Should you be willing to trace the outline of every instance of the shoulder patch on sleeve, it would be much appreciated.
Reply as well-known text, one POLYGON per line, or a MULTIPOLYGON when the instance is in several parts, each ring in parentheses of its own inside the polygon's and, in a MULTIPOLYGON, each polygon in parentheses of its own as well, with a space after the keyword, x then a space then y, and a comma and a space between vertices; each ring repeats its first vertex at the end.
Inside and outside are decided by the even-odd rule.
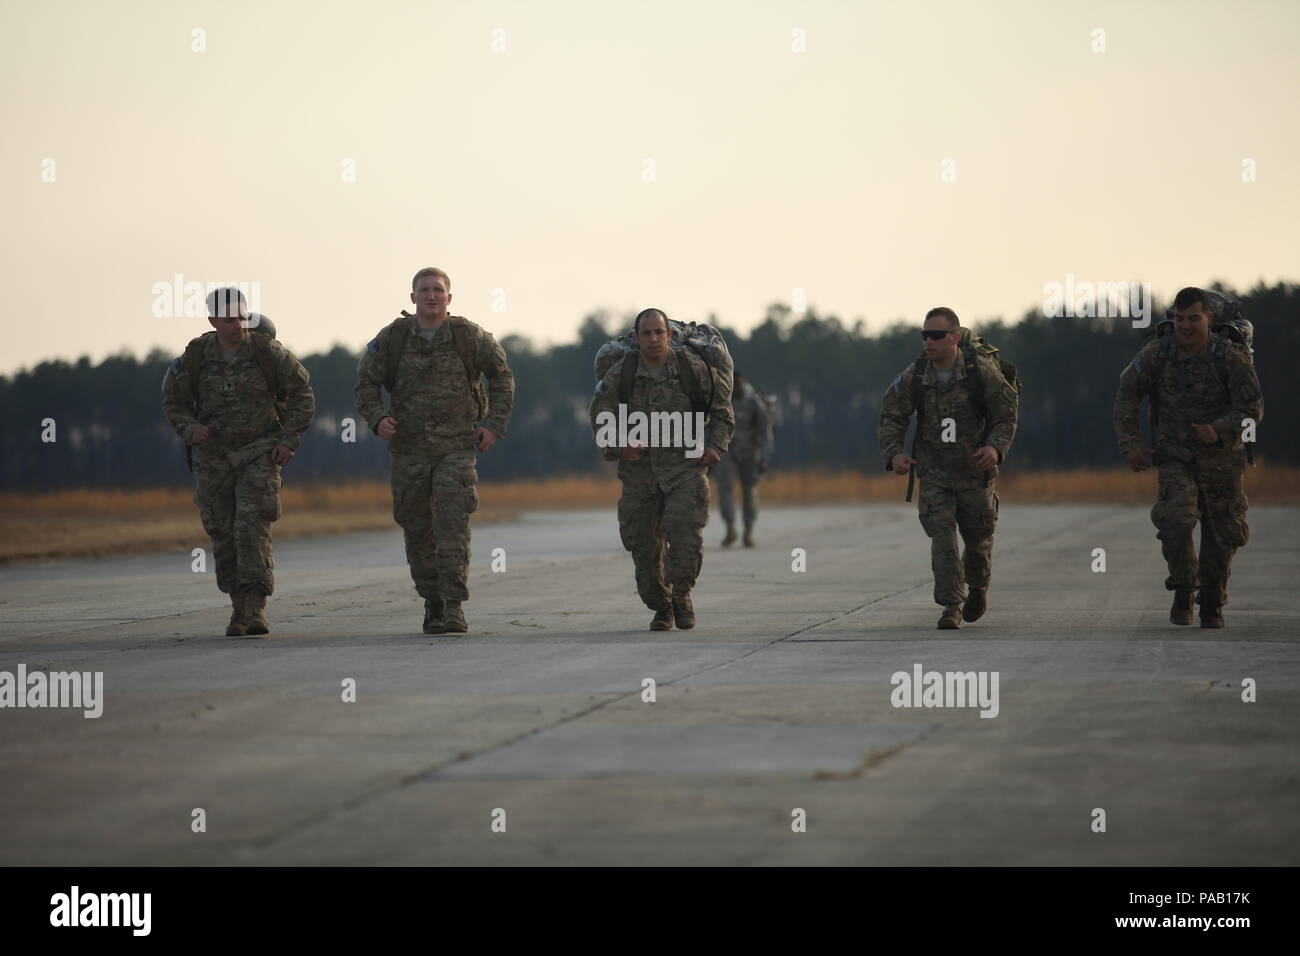
POLYGON ((1260 394, 1251 382, 1247 381, 1241 384, 1238 391, 1242 400, 1246 402, 1253 402, 1258 399, 1260 394))
POLYGON ((181 357, 175 357, 168 368, 174 377, 178 377, 185 373, 184 366, 181 357))
POLYGON ((901 393, 903 372, 900 372, 893 381, 890 387, 890 390, 901 393))
POLYGON ((1010 384, 1004 384, 1002 388, 1002 398, 1010 405, 1016 404, 1017 400, 1017 394, 1010 384))
POLYGON ((367 344, 366 348, 372 355, 380 355, 379 341, 377 336, 367 344))
POLYGON ((606 389, 605 383, 603 379, 596 383, 595 388, 595 394, 600 395, 605 393, 606 389))
POLYGON ((1135 357, 1131 363, 1134 371, 1140 373, 1142 370, 1142 354, 1140 351, 1135 357))

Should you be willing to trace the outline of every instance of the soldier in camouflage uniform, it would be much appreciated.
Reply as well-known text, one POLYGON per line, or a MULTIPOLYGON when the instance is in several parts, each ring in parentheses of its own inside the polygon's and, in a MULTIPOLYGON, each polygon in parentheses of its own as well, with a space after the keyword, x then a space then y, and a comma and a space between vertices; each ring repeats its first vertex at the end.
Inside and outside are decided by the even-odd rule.
POLYGON ((173 361, 163 379, 163 413, 191 449, 196 488, 194 496, 205 532, 211 537, 218 589, 231 595, 232 615, 226 634, 231 636, 268 634, 264 604, 274 588, 271 524, 280 516, 281 467, 292 459, 314 416, 314 397, 307 372, 293 354, 269 336, 250 330, 243 295, 233 288, 213 291, 207 300, 214 330, 192 341, 183 356, 173 361))
POLYGON ((1246 423, 1262 421, 1263 407, 1259 381, 1247 348, 1210 332, 1214 319, 1209 299, 1202 290, 1192 287, 1181 290, 1175 298, 1174 347, 1165 363, 1158 360, 1159 340, 1148 343, 1122 372, 1114 410, 1116 437, 1130 467, 1138 473, 1150 467, 1145 456, 1150 453, 1158 470, 1158 495, 1151 514, 1169 571, 1166 588, 1175 592, 1170 621, 1182 625, 1191 625, 1193 597, 1199 588, 1201 627, 1223 628, 1222 605, 1227 604, 1227 586, 1234 551, 1248 542, 1247 501, 1243 488, 1246 423), (1143 447, 1138 421, 1141 397, 1151 395, 1160 413, 1154 450, 1143 447), (1202 525, 1199 562, 1191 537, 1198 519, 1202 525))
POLYGON ((638 592, 645 605, 655 612, 650 629, 694 628, 696 621, 691 594, 702 565, 703 529, 708 522, 708 468, 716 465, 726 451, 734 429, 730 382, 714 372, 689 348, 671 348, 666 314, 650 308, 637 315, 634 329, 640 350, 616 361, 598 384, 589 409, 594 431, 599 435, 598 416, 605 411, 617 417, 623 363, 638 362, 633 389, 626 403, 628 413, 675 412, 690 416, 695 410, 679 376, 695 375, 703 395, 712 395, 700 458, 689 458, 682 447, 608 447, 603 450, 607 460, 619 460, 618 473, 622 486, 618 512, 621 541, 633 558, 638 592))
POLYGON ((738 479, 742 489, 742 511, 744 526, 744 547, 754 547, 753 529, 758 513, 757 487, 760 477, 766 470, 770 431, 768 410, 763 398, 738 370, 734 375, 733 402, 735 429, 729 451, 710 473, 717 486, 720 510, 727 529, 721 546, 728 547, 736 542, 734 489, 738 479))
POLYGON ((425 268, 416 273, 411 288, 416 314, 398 318, 369 343, 359 363, 355 396, 357 408, 371 429, 389 443, 394 519, 403 528, 408 564, 417 592, 425 600, 424 633, 463 633, 468 630, 461 603, 468 599, 467 580, 470 555, 470 516, 478 507, 476 451, 486 452, 507 430, 514 398, 514 378, 504 351, 491 334, 473 322, 446 312, 452 299, 449 276, 439 269, 425 268), (391 409, 385 408, 380 391, 382 385, 390 391, 391 409), (488 378, 487 397, 483 393, 480 375, 488 378))
POLYGON ((920 480, 919 519, 931 542, 935 602, 945 609, 937 625, 941 629, 957 629, 963 620, 976 621, 986 609, 998 499, 993 487, 998 467, 1009 450, 1017 428, 1017 397, 995 358, 973 351, 976 369, 968 369, 961 345, 967 334, 954 311, 940 307, 927 313, 922 333, 926 360, 920 383, 919 423, 914 458, 904 453, 903 442, 916 401, 914 390, 915 366, 911 365, 898 375, 882 400, 879 438, 886 469, 905 476, 914 465, 920 480), (959 555, 958 532, 966 546, 959 555))

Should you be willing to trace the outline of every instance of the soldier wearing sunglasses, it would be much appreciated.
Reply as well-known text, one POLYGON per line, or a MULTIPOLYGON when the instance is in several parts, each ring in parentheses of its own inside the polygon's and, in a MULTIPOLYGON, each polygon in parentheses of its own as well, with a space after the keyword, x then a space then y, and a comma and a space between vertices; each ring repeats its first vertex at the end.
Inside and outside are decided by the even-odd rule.
POLYGON ((914 466, 920 478, 919 519, 931 542, 935 602, 944 608, 938 628, 956 630, 964 619, 973 622, 985 613, 991 570, 991 554, 998 507, 994 484, 997 468, 1010 448, 1017 426, 1017 394, 1003 375, 997 359, 977 350, 952 309, 939 307, 926 314, 922 332, 924 356, 897 376, 882 399, 879 439, 886 468, 905 476, 914 466), (905 453, 903 443, 913 411, 919 416, 913 457, 905 453), (966 548, 959 550, 958 534, 966 548))

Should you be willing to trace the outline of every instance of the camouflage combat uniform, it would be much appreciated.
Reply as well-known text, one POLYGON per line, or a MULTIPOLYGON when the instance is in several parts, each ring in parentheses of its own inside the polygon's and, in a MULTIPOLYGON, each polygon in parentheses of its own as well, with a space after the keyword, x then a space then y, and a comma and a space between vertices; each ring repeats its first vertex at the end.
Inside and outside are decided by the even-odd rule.
MULTIPOLYGON (((1260 385, 1247 350, 1233 342, 1227 348, 1228 381, 1225 389, 1209 347, 1187 356, 1176 346, 1160 377, 1158 401, 1160 421, 1153 459, 1158 469, 1158 496, 1150 514, 1169 570, 1165 588, 1176 591, 1200 591, 1200 603, 1213 609, 1227 603, 1227 583, 1235 550, 1248 542, 1247 500, 1243 490, 1244 457, 1243 420, 1262 421, 1263 409, 1260 385), (1207 446, 1193 433, 1192 424, 1212 425, 1219 436, 1218 444, 1207 446), (1199 564, 1191 535, 1198 520, 1202 523, 1199 564)), ((1142 397, 1151 394, 1156 385, 1152 374, 1158 341, 1147 344, 1121 374, 1114 412, 1116 437, 1123 454, 1142 447, 1138 410, 1142 397)))
MULTIPOLYGON (((923 402, 914 454, 920 486, 918 508, 920 521, 931 542, 935 603, 947 608, 963 604, 966 588, 986 589, 990 582, 992 549, 999 499, 993 487, 997 471, 979 472, 971 457, 982 446, 990 445, 998 451, 1000 463, 1009 451, 1017 426, 1017 397, 1002 375, 998 360, 977 354, 986 420, 971 397, 973 382, 967 374, 964 355, 959 351, 948 384, 941 383, 933 362, 926 362, 922 380, 923 402), (955 441, 943 442, 943 419, 955 420, 955 441), (958 531, 966 547, 959 556, 958 531)), ((894 381, 882 399, 879 439, 886 470, 895 456, 904 452, 903 443, 913 409, 913 366, 909 365, 894 381)))
POLYGON ((766 460, 769 440, 769 418, 766 404, 750 383, 745 381, 740 395, 732 399, 735 429, 729 451, 712 471, 711 476, 717 485, 720 510, 730 536, 735 524, 734 486, 739 479, 742 491, 742 514, 744 526, 747 534, 751 531, 758 514, 757 486, 760 478, 760 464, 766 460))
MULTIPOLYGON (((619 461, 618 474, 623 490, 617 507, 622 545, 632 554, 638 593, 647 607, 657 611, 670 606, 673 594, 689 594, 702 567, 703 530, 708 520, 709 483, 701 458, 686 458, 682 447, 644 448, 638 461, 622 459, 618 448, 604 448, 605 458, 619 461)), ((617 416, 621 370, 626 360, 639 363, 634 384, 627 411, 693 413, 691 400, 678 379, 681 374, 695 374, 704 396, 712 395, 703 444, 725 454, 734 429, 729 383, 711 372, 701 358, 685 350, 671 349, 665 363, 657 369, 648 368, 636 352, 614 363, 597 387, 589 408, 593 429, 602 410, 617 416)))
POLYGON ((312 424, 316 404, 308 373, 296 357, 277 341, 266 338, 284 396, 283 421, 255 352, 254 332, 248 332, 232 357, 227 358, 214 333, 203 335, 197 389, 181 357, 173 360, 163 379, 163 413, 188 444, 195 424, 212 426, 212 438, 192 448, 196 488, 194 496, 205 532, 211 537, 218 590, 226 593, 253 592, 269 596, 274 590, 274 563, 270 524, 280 517, 280 466, 271 461, 272 446, 279 444, 296 453, 302 435, 312 424))
MULTIPOLYGON (((355 397, 357 408, 373 432, 387 415, 398 423, 389 445, 394 519, 403 528, 407 560, 417 592, 427 601, 466 601, 470 551, 470 516, 478 507, 475 436, 479 410, 463 360, 454 347, 450 318, 433 330, 421 330, 414 315, 398 319, 369 343, 359 363, 355 397), (379 389, 385 385, 388 341, 397 323, 407 323, 408 330, 396 372, 390 410, 385 408, 379 389)), ((481 424, 500 439, 506 435, 514 398, 514 378, 503 349, 489 332, 466 319, 466 326, 480 372, 488 378, 489 410, 481 424)))

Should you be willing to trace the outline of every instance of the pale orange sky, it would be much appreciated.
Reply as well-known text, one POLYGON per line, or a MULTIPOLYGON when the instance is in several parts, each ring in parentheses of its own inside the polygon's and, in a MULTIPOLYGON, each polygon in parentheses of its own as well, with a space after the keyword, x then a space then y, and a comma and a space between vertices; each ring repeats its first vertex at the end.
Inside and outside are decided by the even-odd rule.
POLYGON ((2 249, 9 308, 1 372, 46 359, 162 347, 177 354, 204 320, 151 317, 155 282, 255 281, 284 342, 302 355, 342 342, 357 349, 408 303, 409 277, 422 265, 439 265, 453 276, 453 312, 540 343, 566 341, 588 311, 659 306, 684 319, 711 313, 744 330, 800 287, 814 308, 877 327, 946 303, 968 320, 1019 314, 1041 303, 1046 282, 1144 280, 1165 298, 1187 283, 1300 280, 1300 5, 1294 2, 994 3, 724 2, 133 2, 2 2, 0 166, 7 184, 2 249), (806 53, 791 52, 795 29, 806 31, 806 53), (654 159, 656 182, 642 182, 643 160, 654 159), (193 30, 205 30, 206 52, 193 52, 193 30), (1255 161, 1256 182, 1241 181, 1245 159, 1255 161), (493 289, 505 290, 505 312, 493 312, 493 289), (1105 30, 1105 52, 1092 52, 1095 28, 1105 30), (355 160, 356 182, 342 179, 344 160, 355 160), (505 52, 492 51, 495 29, 504 30, 505 52), (940 176, 950 158, 956 181, 940 176))

